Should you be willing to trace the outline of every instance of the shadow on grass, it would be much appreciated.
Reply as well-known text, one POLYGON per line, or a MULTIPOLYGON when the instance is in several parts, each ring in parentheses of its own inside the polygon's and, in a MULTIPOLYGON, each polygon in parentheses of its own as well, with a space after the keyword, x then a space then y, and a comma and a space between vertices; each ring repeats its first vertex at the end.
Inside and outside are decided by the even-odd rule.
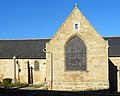
POLYGON ((111 90, 103 90, 89 91, 42 91, 42 90, 37 94, 34 96, 44 96, 42 95, 49 96, 120 96, 120 93, 114 92, 109 91, 111 90))
POLYGON ((0 91, 0 96, 120 96, 120 93, 114 92, 109 91, 111 90, 103 90, 89 91, 76 91, 78 92, 74 91, 57 91, 43 90, 27 90, 13 89, 5 89, 1 88, 0 91))

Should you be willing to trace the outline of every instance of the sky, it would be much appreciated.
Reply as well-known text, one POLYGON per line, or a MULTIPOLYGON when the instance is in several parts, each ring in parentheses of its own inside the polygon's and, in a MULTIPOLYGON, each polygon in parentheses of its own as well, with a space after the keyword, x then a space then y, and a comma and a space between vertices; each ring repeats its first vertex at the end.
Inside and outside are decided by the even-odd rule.
POLYGON ((77 3, 79 8, 81 11, 86 17, 94 27, 97 31, 97 32, 103 36, 120 36, 120 0, 0 0, 0 39, 24 39, 43 38, 52 38, 52 36, 56 33, 59 28, 69 15, 74 8, 74 4, 77 3))

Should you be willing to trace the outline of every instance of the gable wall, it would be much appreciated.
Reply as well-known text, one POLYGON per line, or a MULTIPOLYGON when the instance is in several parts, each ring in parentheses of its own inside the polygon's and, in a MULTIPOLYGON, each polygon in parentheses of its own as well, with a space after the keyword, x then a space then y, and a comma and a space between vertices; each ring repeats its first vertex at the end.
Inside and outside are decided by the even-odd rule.
POLYGON ((46 46, 47 52, 51 52, 49 53, 47 53, 47 58, 46 56, 47 64, 47 81, 50 82, 51 80, 50 76, 51 68, 50 63, 51 65, 51 54, 52 54, 53 75, 53 89, 58 90, 82 90, 101 89, 108 88, 109 84, 108 83, 108 44, 95 30, 92 26, 81 13, 78 8, 75 8, 71 14, 63 24, 58 31, 54 36, 49 42, 46 46), (65 60, 65 47, 67 42, 74 36, 77 36, 82 39, 85 44, 87 48, 87 70, 85 71, 66 71, 65 68, 66 61, 65 60), (74 31, 74 24, 75 22, 79 22, 80 26, 80 31, 74 31))

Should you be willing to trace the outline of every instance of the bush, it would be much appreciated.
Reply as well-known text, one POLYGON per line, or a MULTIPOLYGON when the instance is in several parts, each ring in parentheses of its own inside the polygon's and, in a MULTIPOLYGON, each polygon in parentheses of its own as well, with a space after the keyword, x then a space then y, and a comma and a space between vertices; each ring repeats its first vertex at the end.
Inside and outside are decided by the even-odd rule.
POLYGON ((2 83, 4 86, 8 86, 10 83, 11 85, 12 79, 10 78, 4 78, 2 82, 2 83))
POLYGON ((0 82, 0 86, 2 86, 3 85, 1 81, 0 82))

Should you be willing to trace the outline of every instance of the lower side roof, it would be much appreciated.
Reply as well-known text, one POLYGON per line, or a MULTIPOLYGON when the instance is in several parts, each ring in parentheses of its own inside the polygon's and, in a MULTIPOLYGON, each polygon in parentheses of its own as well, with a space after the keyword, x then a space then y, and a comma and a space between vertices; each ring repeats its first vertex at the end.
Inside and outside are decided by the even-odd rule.
MULTIPOLYGON (((49 39, 31 39, 27 40, 0 40, 0 58, 2 59, 3 57, 3 59, 7 58, 5 59, 13 58, 13 56, 16 56, 17 58, 26 59, 24 58, 35 59, 33 58, 38 59, 36 58, 41 59, 45 59, 46 57, 46 53, 44 52, 43 51, 44 48, 46 48, 46 42, 48 42, 51 40, 49 39)), ((109 47, 108 51, 109 57, 116 57, 120 56, 120 37, 102 37, 106 40, 108 40, 109 47)))

